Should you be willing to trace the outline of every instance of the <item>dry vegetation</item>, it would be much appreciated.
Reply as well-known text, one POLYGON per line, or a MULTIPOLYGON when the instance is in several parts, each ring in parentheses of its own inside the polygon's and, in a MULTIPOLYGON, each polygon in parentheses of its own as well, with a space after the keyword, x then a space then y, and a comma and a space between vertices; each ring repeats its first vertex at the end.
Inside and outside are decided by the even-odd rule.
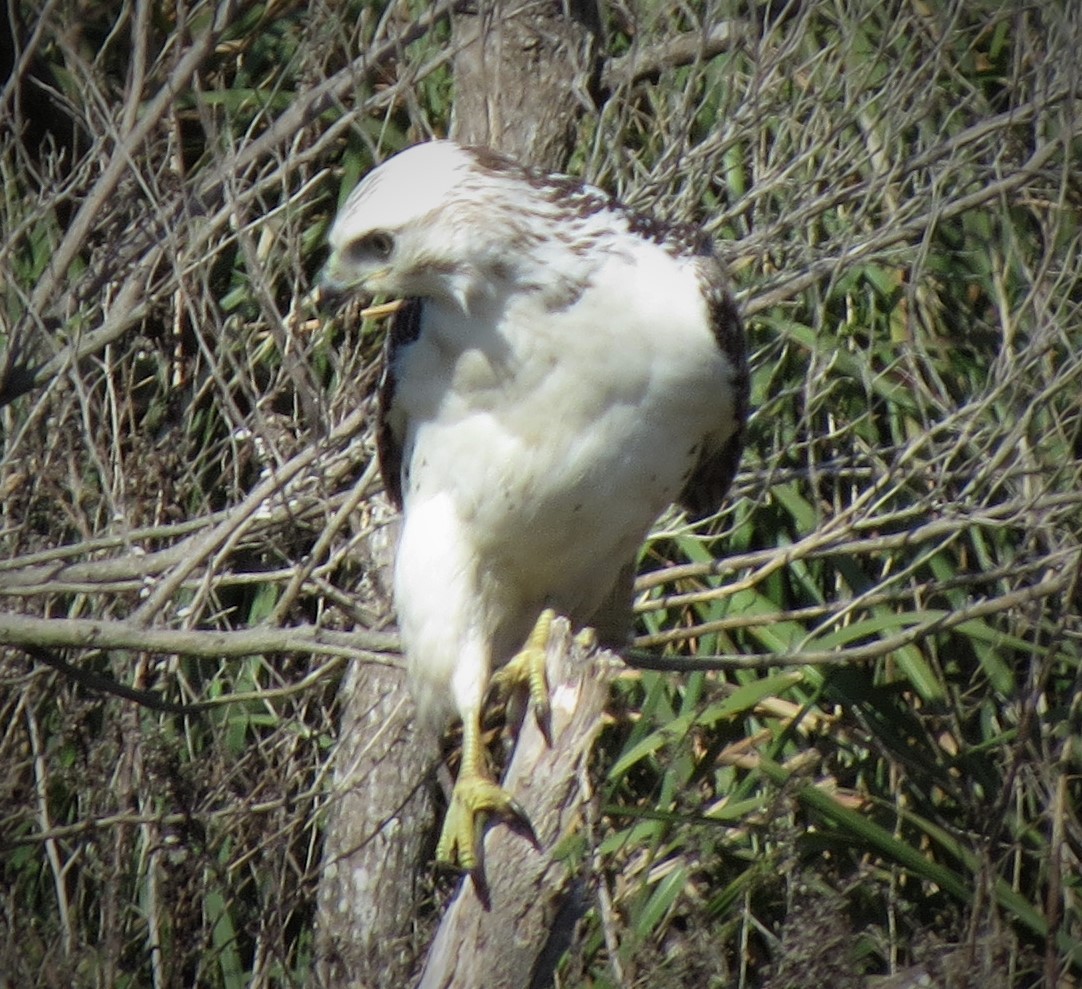
MULTIPOLYGON (((901 986, 924 971, 940 987, 1074 986, 1082 969, 1082 618, 1082 186, 1082 25, 1077 4, 980 2, 656 3, 609 4, 602 109, 587 118, 570 167, 639 206, 708 225, 730 258, 748 318, 755 373, 749 448, 730 506, 705 529, 666 520, 644 554, 640 585, 642 666, 667 656, 684 674, 643 670, 620 681, 597 759, 601 810, 567 851, 586 863, 585 916, 558 971, 559 986, 901 986), (674 40, 710 30, 710 47, 687 63, 674 40)), ((25 34, 2 94, 0 148, 0 512, 0 986, 278 987, 305 984, 336 723, 336 688, 345 660, 398 661, 364 547, 375 527, 370 402, 382 327, 345 318, 322 322, 306 301, 334 207, 372 160, 446 127, 449 103, 447 3, 115 5, 61 0, 15 4, 25 34)))

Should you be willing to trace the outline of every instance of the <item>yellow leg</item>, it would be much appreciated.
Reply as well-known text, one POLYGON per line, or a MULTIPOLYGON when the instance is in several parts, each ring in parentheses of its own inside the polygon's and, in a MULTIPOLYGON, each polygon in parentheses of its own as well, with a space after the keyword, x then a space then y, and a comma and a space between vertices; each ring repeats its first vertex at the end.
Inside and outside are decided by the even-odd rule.
POLYGON ((478 819, 487 814, 492 813, 517 824, 533 836, 528 819, 519 805, 491 779, 485 763, 478 714, 464 721, 463 730, 462 763, 453 790, 436 852, 437 862, 473 872, 479 866, 478 842, 482 828, 478 826, 478 819))
MULTIPOLYGON (((454 787, 436 852, 437 862, 472 872, 479 866, 478 845, 481 829, 477 820, 487 814, 494 814, 514 824, 536 841, 525 813, 509 795, 492 780, 487 768, 482 742, 479 712, 463 722, 462 762, 454 787)), ((547 647, 556 612, 547 609, 541 613, 522 650, 492 677, 492 683, 501 693, 508 694, 516 685, 526 684, 539 723, 547 735, 550 705, 546 674, 547 647)))

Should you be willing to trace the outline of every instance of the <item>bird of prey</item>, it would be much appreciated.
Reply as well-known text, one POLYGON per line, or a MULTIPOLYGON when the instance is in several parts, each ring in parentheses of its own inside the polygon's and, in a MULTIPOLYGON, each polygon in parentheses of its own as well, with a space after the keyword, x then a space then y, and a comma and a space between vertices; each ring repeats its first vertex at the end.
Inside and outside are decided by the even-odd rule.
POLYGON ((377 442, 384 485, 404 515, 393 580, 394 598, 410 678, 421 716, 444 727, 456 714, 463 722, 462 761, 437 849, 437 860, 471 871, 478 867, 478 819, 489 814, 513 819, 522 812, 490 776, 481 736, 480 715, 492 678, 528 683, 538 711, 545 711, 544 645, 553 614, 563 614, 577 627, 593 627, 604 644, 625 646, 630 629, 631 585, 638 550, 654 520, 675 501, 695 519, 717 511, 740 457, 749 390, 743 332, 726 273, 706 234, 696 227, 661 223, 576 180, 527 168, 489 149, 433 140, 404 150, 371 171, 351 194, 331 227, 320 290, 331 298, 360 291, 405 299, 389 330, 380 396, 377 442))

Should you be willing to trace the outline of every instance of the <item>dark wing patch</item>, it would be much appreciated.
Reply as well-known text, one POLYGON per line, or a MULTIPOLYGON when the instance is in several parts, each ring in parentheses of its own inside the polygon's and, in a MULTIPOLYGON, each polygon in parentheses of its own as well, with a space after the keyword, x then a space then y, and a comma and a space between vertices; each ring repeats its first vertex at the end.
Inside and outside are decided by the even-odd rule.
POLYGON ((732 295, 724 268, 719 260, 712 255, 703 259, 700 265, 702 291, 706 297, 712 330, 719 348, 726 356, 733 370, 731 385, 733 391, 734 431, 720 446, 703 445, 699 452, 697 461, 678 499, 692 519, 704 518, 717 511, 735 476, 743 449, 744 427, 747 418, 750 386, 744 333, 738 309, 732 295))
POLYGON ((403 504, 402 470, 403 438, 393 427, 391 418, 396 386, 395 367, 396 359, 402 348, 417 340, 420 334, 422 303, 421 299, 407 299, 392 318, 384 349, 384 364, 379 389, 378 420, 376 438, 380 470, 385 490, 393 505, 401 511, 403 504))
POLYGON ((691 224, 665 221, 639 211, 635 211, 616 203, 615 207, 623 215, 631 233, 660 245, 669 253, 678 257, 693 255, 712 257, 712 246, 708 235, 700 228, 691 224))
POLYGON ((632 209, 607 193, 575 177, 523 165, 494 150, 480 146, 468 146, 464 149, 468 152, 480 168, 495 175, 503 175, 528 184, 538 196, 559 207, 567 220, 583 220, 605 210, 622 220, 631 234, 655 242, 676 256, 711 255, 712 249, 709 237, 699 226, 666 221, 641 211, 632 209))

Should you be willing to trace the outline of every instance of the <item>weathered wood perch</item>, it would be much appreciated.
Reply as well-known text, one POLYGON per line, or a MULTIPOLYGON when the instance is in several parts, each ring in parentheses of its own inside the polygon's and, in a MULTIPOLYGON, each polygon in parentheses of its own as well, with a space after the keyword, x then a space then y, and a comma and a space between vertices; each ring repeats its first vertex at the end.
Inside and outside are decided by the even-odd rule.
POLYGON ((622 664, 611 652, 587 651, 571 637, 568 623, 562 619, 554 626, 547 666, 552 706, 552 747, 548 745, 531 711, 524 720, 502 784, 527 812, 540 846, 500 823, 488 829, 483 845, 487 895, 482 897, 472 879, 464 877, 432 943, 417 989, 491 989, 548 985, 550 981, 548 969, 557 960, 544 950, 552 939, 561 937, 561 928, 574 922, 561 914, 579 879, 574 856, 560 858, 561 844, 581 826, 592 791, 587 772, 591 749, 600 729, 611 683, 622 664))

